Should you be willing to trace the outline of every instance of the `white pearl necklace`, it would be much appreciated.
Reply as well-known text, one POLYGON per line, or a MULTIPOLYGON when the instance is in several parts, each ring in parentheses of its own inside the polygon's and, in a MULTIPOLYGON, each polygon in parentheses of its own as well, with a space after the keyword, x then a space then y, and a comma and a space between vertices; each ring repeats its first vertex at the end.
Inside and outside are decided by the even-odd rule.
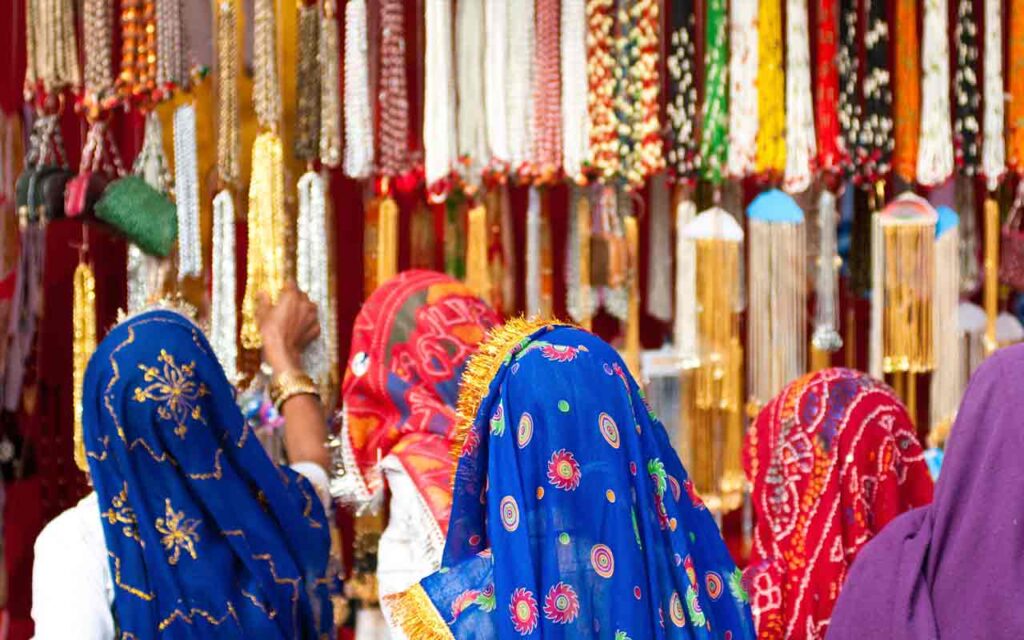
POLYGON ((733 2, 730 8, 730 56, 729 65, 730 87, 729 140, 728 171, 731 177, 742 178, 754 173, 756 166, 756 145, 758 126, 758 90, 757 75, 759 59, 758 2, 733 2))
POLYGON ((574 180, 581 180, 583 166, 589 155, 589 122, 587 104, 587 75, 580 71, 586 69, 586 13, 585 0, 562 0, 561 19, 562 143, 563 165, 566 176, 574 180))
POLYGON ((235 380, 237 376, 237 319, 236 296, 235 212, 232 194, 227 190, 222 190, 213 198, 212 261, 212 274, 210 324, 210 342, 229 380, 235 380))
POLYGON ((325 381, 330 372, 327 344, 331 315, 327 247, 325 186, 323 178, 315 172, 309 170, 298 180, 298 214, 296 224, 296 278, 298 287, 317 305, 319 312, 320 334, 309 346, 303 356, 303 367, 316 381, 325 381))
POLYGON ((345 32, 344 107, 345 123, 344 168, 346 175, 359 180, 371 176, 374 159, 373 126, 369 90, 366 0, 349 0, 345 10, 345 32))
POLYGON ((986 179, 986 185, 989 190, 996 190, 1005 171, 1004 108, 1003 53, 1002 22, 1002 0, 985 0, 984 9, 984 46, 983 122, 982 171, 986 179))
POLYGON ((180 280, 187 276, 201 276, 203 267, 200 229, 200 197, 198 173, 196 141, 196 113, 193 105, 189 103, 176 108, 174 114, 175 199, 177 208, 179 262, 178 267, 178 276, 180 280))
POLYGON ((791 193, 801 193, 810 186, 812 175, 812 159, 817 155, 813 111, 813 101, 810 90, 811 82, 807 0, 788 0, 786 15, 786 162, 783 186, 791 193))
POLYGON ((949 98, 949 54, 947 29, 948 25, 947 0, 925 0, 922 27, 921 128, 917 167, 917 177, 920 184, 928 186, 940 184, 946 181, 953 172, 954 164, 949 98))
POLYGON ((427 0, 425 11, 426 33, 424 111, 423 137, 425 162, 425 175, 427 184, 431 186, 449 175, 457 158, 453 66, 451 0, 427 0))

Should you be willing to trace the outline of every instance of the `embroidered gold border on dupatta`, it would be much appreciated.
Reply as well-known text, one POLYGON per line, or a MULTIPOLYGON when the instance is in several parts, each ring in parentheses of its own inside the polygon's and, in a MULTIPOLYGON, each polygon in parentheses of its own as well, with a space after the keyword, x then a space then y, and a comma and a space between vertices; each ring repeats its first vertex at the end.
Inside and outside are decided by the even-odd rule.
POLYGON ((568 323, 536 317, 531 318, 518 317, 509 319, 504 325, 493 328, 468 362, 461 379, 456 410, 457 418, 451 449, 453 461, 456 466, 462 453, 465 440, 480 407, 489 390, 490 385, 511 349, 536 332, 546 327, 575 326, 568 323))
POLYGON ((404 592, 384 597, 381 604, 387 611, 390 623, 398 627, 408 638, 418 640, 454 640, 454 636, 421 585, 417 584, 404 592))

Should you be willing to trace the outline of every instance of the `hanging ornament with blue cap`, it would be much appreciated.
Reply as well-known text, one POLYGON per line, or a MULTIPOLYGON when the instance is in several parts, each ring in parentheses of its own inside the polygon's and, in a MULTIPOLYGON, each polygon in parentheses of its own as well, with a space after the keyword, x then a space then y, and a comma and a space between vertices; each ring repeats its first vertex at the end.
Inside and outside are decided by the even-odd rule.
POLYGON ((935 234, 938 217, 936 210, 926 200, 912 193, 904 193, 872 217, 872 297, 870 357, 870 373, 877 378, 890 373, 896 391, 905 398, 912 416, 916 417, 916 375, 934 370, 935 356, 933 334, 934 322, 935 234))
POLYGON ((806 234, 804 213, 791 196, 776 188, 760 194, 747 208, 750 270, 749 283, 749 306, 747 346, 748 352, 748 413, 753 415, 789 382, 806 372, 807 341, 806 316, 806 234))
POLYGON ((743 432, 742 397, 743 353, 740 334, 740 311, 742 307, 740 288, 740 259, 745 233, 731 214, 720 208, 714 207, 695 216, 682 230, 683 237, 692 245, 696 273, 692 308, 695 314, 696 341, 699 363, 693 373, 686 403, 692 408, 684 422, 692 440, 694 455, 693 480, 709 508, 726 512, 740 506, 745 482, 740 457, 743 432))

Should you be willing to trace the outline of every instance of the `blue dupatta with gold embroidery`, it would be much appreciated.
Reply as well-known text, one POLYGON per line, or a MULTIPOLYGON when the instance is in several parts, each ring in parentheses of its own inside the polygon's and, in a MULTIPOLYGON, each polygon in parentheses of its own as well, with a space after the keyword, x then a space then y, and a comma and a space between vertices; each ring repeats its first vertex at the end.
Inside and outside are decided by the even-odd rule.
POLYGON ((184 317, 166 310, 145 312, 118 325, 104 339, 90 361, 84 382, 83 435, 91 478, 98 497, 114 590, 114 616, 122 638, 327 638, 334 624, 325 577, 330 544, 323 506, 307 480, 272 463, 244 420, 234 400, 234 391, 201 331, 184 317))
POLYGON ((460 394, 460 413, 472 419, 460 443, 451 521, 442 568, 409 591, 384 601, 388 616, 411 639, 557 638, 627 640, 754 637, 752 619, 740 576, 712 517, 695 492, 660 422, 649 412, 641 391, 609 344, 580 329, 515 321, 494 333, 471 363, 460 394))

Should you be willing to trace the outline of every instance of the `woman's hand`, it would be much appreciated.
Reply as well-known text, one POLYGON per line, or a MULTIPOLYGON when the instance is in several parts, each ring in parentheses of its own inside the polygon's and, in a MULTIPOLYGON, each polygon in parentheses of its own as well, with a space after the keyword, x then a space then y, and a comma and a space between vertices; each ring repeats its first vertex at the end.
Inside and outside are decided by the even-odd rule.
POLYGON ((263 342, 263 358, 276 374, 301 368, 301 356, 305 348, 320 335, 320 329, 317 306, 302 292, 298 290, 293 282, 288 282, 281 291, 276 304, 271 304, 269 296, 264 293, 259 295, 257 303, 257 318, 263 342))

